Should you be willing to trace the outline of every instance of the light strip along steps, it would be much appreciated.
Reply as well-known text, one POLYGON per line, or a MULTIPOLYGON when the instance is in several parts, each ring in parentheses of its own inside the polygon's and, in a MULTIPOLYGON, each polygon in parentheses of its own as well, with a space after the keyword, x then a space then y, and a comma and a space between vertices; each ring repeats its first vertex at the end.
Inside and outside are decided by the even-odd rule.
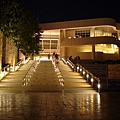
POLYGON ((73 72, 69 66, 66 64, 62 62, 64 61, 60 61, 58 65, 58 69, 59 68, 61 72, 61 76, 62 76, 65 82, 64 81, 64 85, 63 88, 65 93, 72 93, 70 92, 79 93, 85 93, 83 94, 87 93, 85 94, 90 93, 97 93, 96 90, 93 89, 89 83, 87 83, 85 79, 77 72, 73 72))
POLYGON ((16 93, 20 92, 20 94, 23 90, 22 85, 22 81, 25 75, 26 75, 30 68, 33 63, 34 65, 35 61, 33 60, 31 60, 27 63, 22 65, 18 70, 14 72, 10 72, 7 76, 0 81, 0 93, 3 93, 8 92, 6 93, 11 93, 16 92, 14 93, 18 92, 16 93))
POLYGON ((56 73, 53 65, 51 60, 47 60, 43 61, 42 59, 38 65, 35 72, 34 72, 28 85, 27 87, 26 85, 25 91, 30 92, 61 92, 61 87, 59 83, 57 73, 56 73))

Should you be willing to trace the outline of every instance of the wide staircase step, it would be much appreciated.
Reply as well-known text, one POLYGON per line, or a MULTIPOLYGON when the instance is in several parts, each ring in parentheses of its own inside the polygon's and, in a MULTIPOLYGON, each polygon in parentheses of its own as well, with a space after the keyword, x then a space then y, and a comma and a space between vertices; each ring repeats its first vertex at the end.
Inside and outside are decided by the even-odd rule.
POLYGON ((69 66, 65 64, 61 61, 59 61, 59 63, 57 67, 56 66, 51 60, 43 60, 37 65, 36 70, 32 72, 31 77, 29 80, 29 81, 24 87, 23 84, 23 79, 25 75, 29 70, 31 65, 35 62, 34 60, 30 60, 26 65, 21 66, 21 67, 18 71, 8 74, 0 83, 0 92, 5 92, 3 91, 12 92, 54 92, 71 93, 71 92, 78 93, 97 93, 91 86, 91 85, 87 83, 85 79, 78 73, 77 72, 73 72, 69 66), (61 85, 61 77, 63 81, 61 85), (63 83, 64 81, 64 85, 63 83))
POLYGON ((58 65, 59 68, 61 72, 61 74, 64 80, 64 92, 69 92, 84 93, 96 93, 96 91, 92 88, 90 84, 86 82, 86 80, 77 72, 73 72, 69 66, 61 61, 60 61, 58 65))
POLYGON ((27 64, 21 66, 18 71, 14 72, 10 72, 7 76, 0 81, 0 93, 9 92, 22 92, 23 88, 22 87, 22 79, 24 78, 25 74, 27 74, 28 71, 31 66, 35 61, 34 60, 30 60, 27 64))
POLYGON ((41 61, 39 65, 38 65, 36 70, 33 74, 29 84, 28 85, 25 89, 25 91, 30 92, 61 92, 61 86, 59 85, 58 76, 57 78, 57 73, 55 71, 54 67, 52 63, 52 61, 41 61))

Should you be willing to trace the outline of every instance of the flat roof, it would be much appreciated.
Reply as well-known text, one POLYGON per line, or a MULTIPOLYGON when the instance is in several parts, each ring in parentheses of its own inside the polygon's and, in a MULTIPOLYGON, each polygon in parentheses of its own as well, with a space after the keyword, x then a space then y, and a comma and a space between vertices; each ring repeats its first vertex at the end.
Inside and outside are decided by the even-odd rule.
POLYGON ((70 28, 81 27, 86 27, 93 26, 106 25, 115 26, 116 27, 117 26, 118 28, 118 23, 116 23, 116 20, 112 18, 94 18, 96 19, 91 19, 79 20, 67 21, 57 22, 47 23, 39 24, 43 31, 44 30, 49 30, 64 29, 70 28))

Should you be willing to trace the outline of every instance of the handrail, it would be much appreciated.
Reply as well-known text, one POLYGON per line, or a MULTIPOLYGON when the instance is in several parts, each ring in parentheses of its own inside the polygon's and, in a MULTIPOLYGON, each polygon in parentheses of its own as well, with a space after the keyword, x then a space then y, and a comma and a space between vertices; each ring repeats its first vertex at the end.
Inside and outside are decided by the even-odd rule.
POLYGON ((76 65, 69 60, 70 59, 65 60, 63 57, 62 60, 65 64, 68 64, 73 71, 81 73, 79 74, 81 75, 86 79, 88 83, 90 83, 93 88, 97 89, 97 90, 100 94, 100 79, 94 75, 82 66, 79 64, 76 65))
POLYGON ((23 62, 23 60, 21 60, 15 64, 17 65, 15 66, 20 66, 23 62))
MULTIPOLYGON (((6 66, 1 69, 3 70, 0 70, 0 80, 2 80, 6 75, 12 71, 13 71, 13 66, 12 66, 10 64, 6 65, 6 66)), ((20 60, 17 64, 16 62, 15 68, 15 71, 18 70, 22 63, 23 64, 24 64, 28 62, 30 60, 28 59, 24 60, 20 60)))

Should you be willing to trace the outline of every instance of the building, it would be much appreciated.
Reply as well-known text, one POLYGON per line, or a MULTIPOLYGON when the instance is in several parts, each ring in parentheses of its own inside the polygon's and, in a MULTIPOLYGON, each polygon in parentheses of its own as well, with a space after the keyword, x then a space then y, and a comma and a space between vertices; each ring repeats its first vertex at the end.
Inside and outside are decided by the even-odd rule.
MULTIPOLYGON (((16 64, 20 61, 18 60, 24 60, 25 58, 24 54, 20 51, 19 50, 13 41, 9 39, 5 36, 4 36, 2 32, 0 30, 0 81, 3 76, 2 71, 4 74, 4 70, 3 69, 8 67, 5 66, 10 65, 9 67, 12 67, 13 71, 15 71, 16 64)), ((8 69, 7 71, 9 71, 8 69)))
POLYGON ((41 54, 43 55, 50 53, 52 54, 55 50, 58 54, 60 54, 61 59, 62 57, 67 58, 72 55, 73 57, 80 56, 82 60, 83 59, 100 60, 108 60, 110 59, 115 60, 120 59, 120 23, 117 23, 116 20, 115 20, 111 18, 97 18, 95 19, 88 19, 82 20, 66 21, 60 22, 46 23, 40 24, 40 28, 41 27, 43 31, 41 41, 42 39, 41 45, 42 43, 42 50, 43 50, 41 54))

